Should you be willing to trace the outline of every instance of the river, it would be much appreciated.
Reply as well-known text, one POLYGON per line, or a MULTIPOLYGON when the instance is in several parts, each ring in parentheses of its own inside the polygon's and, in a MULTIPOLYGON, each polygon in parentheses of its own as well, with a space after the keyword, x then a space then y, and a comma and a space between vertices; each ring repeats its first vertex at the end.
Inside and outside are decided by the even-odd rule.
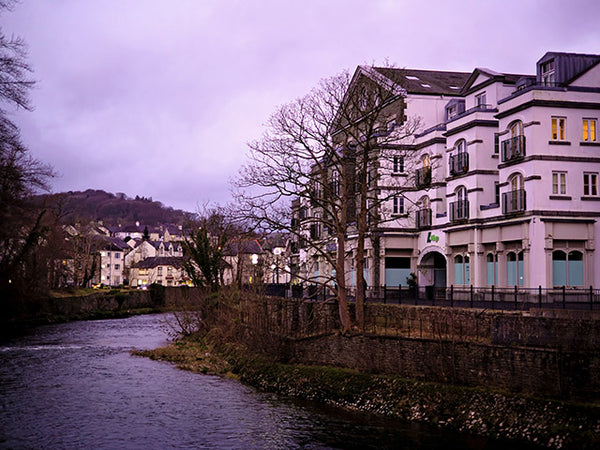
POLYGON ((317 449, 386 449, 500 449, 506 447, 502 443, 447 433, 428 428, 312 404, 295 402, 259 392, 236 381, 178 370, 169 364, 130 355, 131 349, 150 349, 166 344, 168 337, 163 315, 146 315, 124 319, 76 322, 38 327, 21 336, 0 342, 0 448, 89 449, 153 449, 176 448, 211 449, 283 449, 294 448, 317 449))

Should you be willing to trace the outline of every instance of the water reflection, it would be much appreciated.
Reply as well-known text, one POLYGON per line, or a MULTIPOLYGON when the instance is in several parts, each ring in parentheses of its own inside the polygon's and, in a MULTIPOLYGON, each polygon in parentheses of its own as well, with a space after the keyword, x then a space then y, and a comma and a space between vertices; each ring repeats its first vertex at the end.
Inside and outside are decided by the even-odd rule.
POLYGON ((167 343, 167 333, 160 314, 125 319, 70 323, 40 327, 23 336, 0 344, 0 448, 125 448, 129 449, 188 448, 276 449, 299 448, 316 449, 401 448, 412 449, 505 448, 500 443, 468 438, 387 419, 299 402, 285 401, 273 395, 260 393, 235 381, 177 370, 171 365, 129 355, 132 348, 153 348, 167 343))

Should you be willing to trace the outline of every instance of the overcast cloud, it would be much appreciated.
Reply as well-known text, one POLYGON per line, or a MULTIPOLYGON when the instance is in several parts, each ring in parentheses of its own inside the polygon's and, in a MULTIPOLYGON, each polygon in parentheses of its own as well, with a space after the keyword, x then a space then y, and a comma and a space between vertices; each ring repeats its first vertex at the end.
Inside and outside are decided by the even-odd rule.
POLYGON ((29 59, 38 83, 31 96, 35 112, 15 112, 15 117, 34 156, 54 166, 60 175, 53 183, 54 192, 92 188, 150 197, 172 207, 193 211, 204 201, 224 203, 229 200, 229 180, 235 176, 246 153, 246 143, 261 136, 263 124, 276 107, 305 94, 321 79, 365 63, 382 64, 386 59, 399 67, 467 71, 479 66, 510 73, 535 73, 535 62, 547 51, 600 53, 600 1, 506 0, 502 1, 284 0, 233 1, 174 0, 24 0, 11 11, 0 16, 4 33, 22 36, 29 44, 29 59))

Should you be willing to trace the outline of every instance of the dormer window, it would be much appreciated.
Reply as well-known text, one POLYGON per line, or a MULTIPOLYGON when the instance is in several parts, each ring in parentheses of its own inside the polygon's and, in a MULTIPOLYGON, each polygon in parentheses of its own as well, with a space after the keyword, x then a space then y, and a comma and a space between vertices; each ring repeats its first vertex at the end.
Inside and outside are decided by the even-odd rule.
POLYGON ((448 121, 457 115, 457 111, 458 109, 456 104, 452 105, 447 108, 447 113, 448 121))
POLYGON ((554 86, 556 81, 555 72, 554 60, 551 60, 541 64, 541 80, 543 85, 550 86, 554 86))

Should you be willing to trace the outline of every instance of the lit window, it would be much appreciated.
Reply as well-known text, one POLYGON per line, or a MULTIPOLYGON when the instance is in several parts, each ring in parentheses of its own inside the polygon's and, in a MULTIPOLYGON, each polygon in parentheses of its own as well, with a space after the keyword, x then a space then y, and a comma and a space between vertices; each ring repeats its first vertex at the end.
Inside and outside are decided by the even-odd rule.
POLYGON ((597 119, 589 119, 583 118, 583 141, 592 142, 596 141, 596 125, 597 119))
POLYGON ((400 156, 394 156, 393 161, 393 172, 395 173, 399 173, 404 172, 404 157, 400 156))
POLYGON ((560 194, 561 195, 566 195, 566 172, 552 172, 552 193, 556 195, 560 194))
POLYGON ((549 61, 541 65, 541 80, 544 85, 551 86, 555 84, 555 76, 554 59, 549 61))
POLYGON ((552 117, 552 140, 566 140, 566 118, 562 117, 552 117))
POLYGON ((397 196, 393 197, 393 213, 396 214, 403 214, 404 212, 404 198, 400 196, 397 196))
POLYGON ((583 176, 584 188, 584 192, 583 192, 585 196, 598 196, 598 173, 584 173, 583 176))

